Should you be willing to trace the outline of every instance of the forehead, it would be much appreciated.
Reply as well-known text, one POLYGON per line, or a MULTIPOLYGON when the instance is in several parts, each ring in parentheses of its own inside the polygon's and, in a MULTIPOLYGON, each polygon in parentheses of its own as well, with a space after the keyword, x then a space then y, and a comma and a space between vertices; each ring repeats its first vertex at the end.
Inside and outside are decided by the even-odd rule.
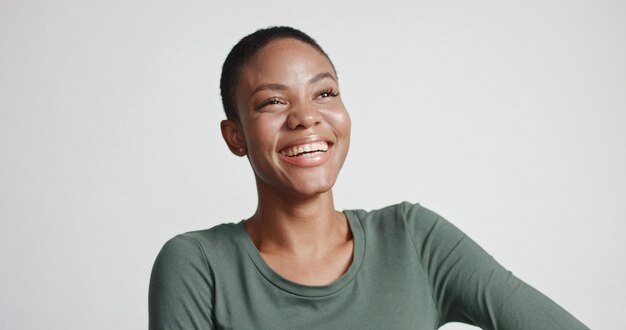
POLYGON ((295 39, 288 38, 286 39, 279 39, 271 42, 259 50, 257 54, 247 63, 243 66, 240 72, 240 82, 246 85, 252 85, 269 82, 276 83, 288 83, 284 80, 296 80, 301 79, 308 80, 310 75, 315 75, 322 72, 330 72, 334 75, 335 73, 332 65, 325 55, 311 45, 295 39))

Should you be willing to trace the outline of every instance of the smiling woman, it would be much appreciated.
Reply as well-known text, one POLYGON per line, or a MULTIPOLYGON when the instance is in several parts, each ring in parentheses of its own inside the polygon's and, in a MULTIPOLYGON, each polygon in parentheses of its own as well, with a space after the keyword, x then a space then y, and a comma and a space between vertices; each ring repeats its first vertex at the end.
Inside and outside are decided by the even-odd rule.
POLYGON ((257 211, 248 219, 177 236, 166 243, 155 262, 151 278, 149 304, 151 329, 382 329, 436 329, 448 322, 459 321, 490 329, 587 329, 584 325, 548 298, 511 274, 475 243, 445 219, 418 204, 402 203, 374 211, 352 210, 339 211, 334 208, 332 189, 348 152, 350 141, 350 119, 341 99, 336 71, 329 58, 315 41, 300 31, 287 27, 275 27, 257 31, 241 40, 228 55, 223 68, 221 84, 223 103, 227 118, 221 124, 223 139, 234 154, 248 159, 254 171, 258 196, 257 211))
POLYGON ((292 38, 280 38, 259 49, 255 55, 241 66, 234 90, 232 103, 235 111, 236 119, 228 119, 222 122, 222 133, 230 149, 239 155, 244 155, 240 150, 245 150, 256 177, 257 187, 264 195, 271 194, 275 200, 294 205, 289 199, 295 197, 307 199, 316 196, 331 201, 330 191, 348 152, 350 129, 350 120, 340 97, 335 71, 329 59, 321 52, 308 43, 292 38), (281 196, 286 193, 290 198, 281 196))

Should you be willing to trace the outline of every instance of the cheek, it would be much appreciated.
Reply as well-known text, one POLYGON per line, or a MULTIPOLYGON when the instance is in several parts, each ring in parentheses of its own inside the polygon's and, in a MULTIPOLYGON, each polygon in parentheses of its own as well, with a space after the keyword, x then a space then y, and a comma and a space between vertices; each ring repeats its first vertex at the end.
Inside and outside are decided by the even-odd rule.
POLYGON ((333 112, 329 114, 329 120, 336 129, 338 134, 340 134, 345 138, 349 140, 351 128, 351 120, 348 112, 344 109, 333 111, 333 112))
POLYGON ((349 137, 350 136, 351 128, 351 119, 347 111, 345 111, 345 129, 347 132, 347 134, 345 134, 349 137))
POLYGON ((253 121, 250 121, 246 131, 246 142, 251 155, 261 155, 273 153, 275 151, 278 134, 281 128, 281 123, 277 120, 272 120, 272 118, 260 116, 262 117, 257 118, 253 121))

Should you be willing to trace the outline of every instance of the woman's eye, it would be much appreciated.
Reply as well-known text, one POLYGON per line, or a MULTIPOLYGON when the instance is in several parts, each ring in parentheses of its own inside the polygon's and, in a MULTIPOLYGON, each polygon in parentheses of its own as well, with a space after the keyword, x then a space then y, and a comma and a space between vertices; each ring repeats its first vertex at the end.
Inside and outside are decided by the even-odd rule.
POLYGON ((274 98, 270 98, 260 104, 256 107, 257 110, 269 105, 275 105, 282 104, 286 104, 285 101, 282 100, 278 98, 272 97, 274 98))
POLYGON ((332 88, 321 91, 319 94, 319 97, 324 98, 330 97, 334 97, 339 95, 339 92, 332 89, 332 88))

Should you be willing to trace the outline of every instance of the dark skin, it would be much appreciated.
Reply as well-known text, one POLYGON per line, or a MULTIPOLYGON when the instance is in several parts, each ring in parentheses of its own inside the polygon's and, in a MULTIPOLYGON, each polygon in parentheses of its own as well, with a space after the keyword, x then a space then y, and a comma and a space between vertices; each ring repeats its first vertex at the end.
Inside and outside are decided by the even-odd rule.
POLYGON ((258 197, 258 205, 255 214, 245 221, 248 233, 264 259, 272 269, 287 279, 297 283, 309 285, 323 285, 331 283, 345 273, 352 261, 353 242, 346 216, 334 208, 332 189, 348 151, 350 138, 350 120, 340 96, 335 71, 325 56, 309 45, 294 39, 280 39, 271 42, 260 50, 251 61, 242 68, 235 95, 239 119, 225 120, 221 123, 222 135, 231 151, 238 156, 247 156, 255 175, 258 197))

